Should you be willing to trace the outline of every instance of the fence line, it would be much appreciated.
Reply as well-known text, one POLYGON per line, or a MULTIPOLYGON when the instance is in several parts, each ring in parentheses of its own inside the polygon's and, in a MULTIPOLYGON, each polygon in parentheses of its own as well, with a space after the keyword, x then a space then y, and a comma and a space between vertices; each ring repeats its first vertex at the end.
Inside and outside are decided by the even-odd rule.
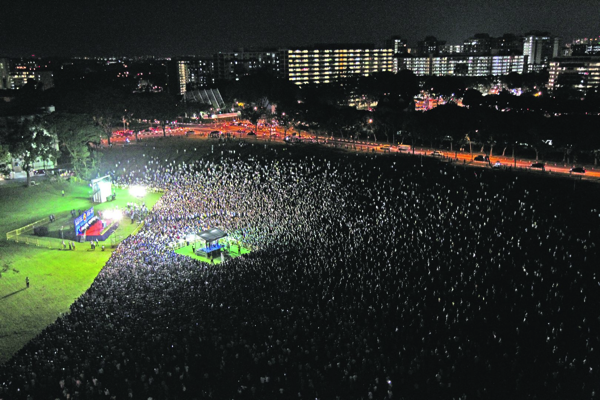
MULTIPOLYGON (((58 238, 42 237, 38 237, 27 235, 16 235, 7 239, 15 242, 16 243, 23 243, 28 245, 32 245, 38 247, 42 247, 50 249, 63 249, 63 240, 58 238)), ((64 240, 65 245, 70 242, 73 242, 70 240, 64 240)))
POLYGON ((10 240, 23 234, 34 230, 35 227, 43 225, 48 221, 45 219, 41 219, 23 227, 14 230, 9 232, 7 232, 7 240, 10 240))

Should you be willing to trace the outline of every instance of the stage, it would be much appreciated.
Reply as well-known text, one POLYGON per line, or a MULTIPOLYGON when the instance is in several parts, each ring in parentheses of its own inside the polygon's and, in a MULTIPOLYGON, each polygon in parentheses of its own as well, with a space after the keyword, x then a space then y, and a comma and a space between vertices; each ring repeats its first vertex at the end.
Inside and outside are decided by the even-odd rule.
POLYGON ((119 227, 119 223, 115 221, 105 220, 104 221, 99 219, 92 224, 85 232, 85 234, 78 234, 76 239, 80 242, 85 241, 104 241, 119 227), (106 228, 103 228, 104 224, 106 224, 106 228))
MULTIPOLYGON (((175 250, 176 253, 193 258, 206 263, 211 263, 218 264, 222 262, 220 254, 215 253, 215 257, 214 257, 211 262, 211 258, 192 253, 192 244, 175 250)), ((250 253, 250 249, 249 249, 235 245, 231 245, 229 251, 224 245, 223 248, 224 260, 241 256, 250 253)))

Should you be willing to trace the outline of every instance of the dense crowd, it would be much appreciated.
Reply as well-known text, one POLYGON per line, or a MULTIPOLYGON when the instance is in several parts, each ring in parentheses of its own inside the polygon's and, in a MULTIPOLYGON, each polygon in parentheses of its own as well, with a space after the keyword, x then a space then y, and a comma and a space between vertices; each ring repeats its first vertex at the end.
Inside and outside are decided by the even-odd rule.
POLYGON ((536 190, 514 175, 500 171, 482 173, 444 162, 422 167, 402 164, 391 157, 350 156, 337 160, 316 158, 243 161, 226 157, 219 161, 202 161, 189 165, 151 161, 143 169, 114 177, 122 184, 143 184, 166 192, 146 217, 143 231, 123 241, 88 291, 71 306, 71 312, 46 329, 0 369, 0 398, 139 399, 342 399, 593 398, 600 395, 598 241, 599 210, 587 209, 584 222, 574 220, 566 201, 552 199, 552 188, 536 190), (205 264, 170 251, 168 242, 209 227, 220 227, 255 251, 218 265, 205 264))

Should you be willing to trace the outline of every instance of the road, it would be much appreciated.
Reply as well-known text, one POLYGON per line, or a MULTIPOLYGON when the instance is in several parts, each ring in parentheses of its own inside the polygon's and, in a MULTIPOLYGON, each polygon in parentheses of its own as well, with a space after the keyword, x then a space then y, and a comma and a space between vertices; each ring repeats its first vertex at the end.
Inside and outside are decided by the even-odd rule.
MULTIPOLYGON (((413 151, 407 148, 400 151, 395 148, 384 150, 382 143, 378 143, 366 141, 353 141, 336 138, 326 138, 320 135, 318 142, 327 146, 346 148, 353 151, 385 153, 405 153, 428 157, 432 157, 476 167, 491 168, 496 162, 500 162, 500 168, 516 168, 542 174, 558 174, 576 176, 590 180, 600 179, 600 168, 588 168, 585 174, 575 173, 570 173, 570 167, 553 164, 546 164, 545 171, 530 167, 536 160, 526 159, 519 159, 515 160, 511 157, 501 156, 492 156, 489 162, 474 161, 474 157, 483 153, 475 153, 471 154, 467 152, 441 150, 420 147, 416 147, 413 151), (435 150, 440 154, 431 155, 435 150)), ((248 136, 246 132, 255 131, 255 126, 249 123, 239 126, 228 123, 214 123, 210 124, 186 124, 166 130, 167 137, 176 136, 185 136, 187 132, 193 131, 195 137, 201 137, 207 140, 216 140, 208 137, 210 132, 217 130, 229 135, 235 139, 244 139, 248 141, 270 141, 283 142, 285 135, 290 134, 291 130, 286 131, 280 127, 271 130, 259 127, 256 136, 248 136)), ((138 134, 139 139, 163 137, 162 128, 154 128, 155 132, 138 134)), ((135 140, 135 136, 125 137, 114 135, 110 142, 121 143, 135 140)), ((315 135, 301 134, 300 139, 316 141, 315 135)), ((108 141, 104 139, 102 144, 106 145, 108 141)))

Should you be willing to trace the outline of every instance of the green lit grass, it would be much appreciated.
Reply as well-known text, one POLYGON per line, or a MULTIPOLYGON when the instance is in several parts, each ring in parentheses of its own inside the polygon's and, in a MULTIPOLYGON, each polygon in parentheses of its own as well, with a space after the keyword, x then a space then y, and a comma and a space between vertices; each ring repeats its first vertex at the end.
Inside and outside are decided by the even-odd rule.
MULTIPOLYGON (((208 258, 197 255, 193 253, 191 244, 176 250, 175 251, 176 253, 193 258, 200 261, 207 263, 212 263, 217 264, 221 263, 220 257, 216 258, 212 261, 208 258)), ((229 253, 232 258, 235 258, 240 256, 251 252, 249 248, 241 247, 241 252, 238 252, 238 246, 234 245, 232 251, 229 253)))
MULTIPOLYGON (((92 252, 88 243, 77 243, 75 251, 52 249, 5 241, 7 232, 54 214, 58 220, 53 224, 65 224, 65 229, 73 230, 70 214, 71 209, 87 209, 93 205, 89 199, 90 188, 84 184, 73 184, 65 182, 44 182, 36 186, 27 188, 21 185, 0 186, 0 363, 7 361, 13 354, 55 320, 62 313, 68 312, 69 308, 73 301, 86 291, 111 255, 110 238, 106 242, 106 249, 103 253, 99 248, 92 252), (30 289, 25 289, 25 277, 30 279, 30 289), (65 198, 60 194, 65 189, 65 198)), ((106 210, 117 205, 121 208, 125 208, 127 202, 139 202, 124 190, 117 190, 117 201, 100 204, 94 204, 95 210, 106 210)), ((124 238, 138 226, 125 219, 114 234, 124 238)), ((144 199, 148 207, 152 207, 161 194, 149 193, 144 199)), ((60 244, 60 240, 54 240, 54 244, 60 244)))

